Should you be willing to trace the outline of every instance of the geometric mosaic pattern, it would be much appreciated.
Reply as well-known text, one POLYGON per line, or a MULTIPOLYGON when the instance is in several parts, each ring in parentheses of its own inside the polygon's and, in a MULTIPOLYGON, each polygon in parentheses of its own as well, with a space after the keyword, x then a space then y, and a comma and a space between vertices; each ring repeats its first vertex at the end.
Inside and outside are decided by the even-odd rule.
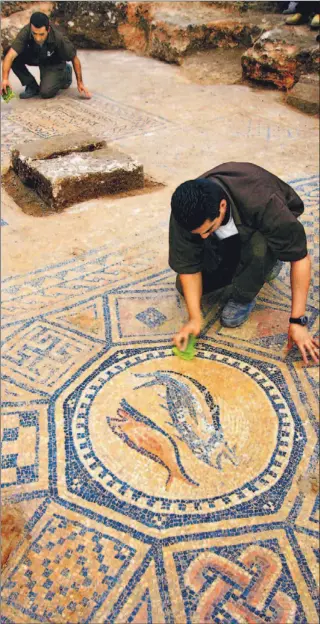
POLYGON ((19 485, 25 483, 29 483, 37 480, 39 465, 39 414, 36 410, 23 412, 15 411, 3 411, 2 416, 1 457, 2 486, 19 485))
MULTIPOLYGON (((2 604, 3 622, 125 622, 238 623, 242 622, 299 623, 317 622, 319 497, 310 484, 318 468, 318 390, 316 366, 302 367, 297 351, 285 352, 287 319, 290 311, 290 286, 286 265, 277 280, 262 289, 251 322, 236 330, 220 327, 219 304, 209 297, 203 300, 205 327, 197 344, 197 357, 189 363, 172 356, 171 337, 180 326, 186 312, 175 289, 175 277, 160 252, 151 252, 148 241, 130 249, 130 268, 122 252, 101 248, 79 258, 3 281, 2 491, 14 500, 35 505, 28 526, 31 539, 20 544, 3 577, 2 604)), ((315 264, 318 256, 316 223, 317 179, 313 176, 290 182, 306 202, 303 218, 315 264)), ((307 312, 316 332, 318 290, 315 278, 307 312)))
POLYGON ((90 102, 75 99, 67 94, 63 94, 63 105, 59 105, 59 96, 52 102, 34 102, 32 117, 26 108, 9 108, 1 111, 2 125, 2 154, 7 153, 13 144, 38 138, 46 138, 74 132, 84 129, 94 134, 97 132, 109 141, 143 133, 157 131, 171 124, 168 121, 130 106, 119 103, 101 94, 96 94, 90 102))
POLYGON ((79 608, 84 621, 92 620, 97 610, 107 599, 114 586, 118 583, 125 569, 134 555, 134 550, 114 539, 78 522, 71 522, 64 517, 55 514, 47 523, 36 540, 30 545, 27 555, 24 555, 9 577, 3 595, 9 604, 16 607, 27 597, 30 608, 23 608, 22 612, 26 615, 41 621, 59 617, 70 622, 79 622, 79 608), (65 598, 63 607, 61 603, 61 596, 65 598))
POLYGON ((159 326, 160 325, 166 320, 166 317, 160 312, 157 309, 153 308, 149 308, 144 311, 144 312, 136 314, 136 318, 142 322, 150 328, 159 326))
POLYGON ((191 622, 194 620, 223 622, 232 621, 255 621, 282 622, 299 621, 296 617, 298 597, 291 579, 287 566, 283 566, 278 553, 278 546, 275 539, 270 548, 258 541, 255 545, 202 551, 183 557, 183 552, 175 556, 176 565, 185 600, 187 620, 191 622))

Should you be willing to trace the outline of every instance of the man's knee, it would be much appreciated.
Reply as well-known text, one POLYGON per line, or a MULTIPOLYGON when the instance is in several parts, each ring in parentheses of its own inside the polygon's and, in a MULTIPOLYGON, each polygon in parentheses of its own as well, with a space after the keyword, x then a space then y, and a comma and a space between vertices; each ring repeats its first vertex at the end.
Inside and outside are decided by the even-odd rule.
POLYGON ((250 255, 258 259, 265 258, 268 252, 268 244, 266 239, 260 232, 256 232, 251 238, 248 245, 247 250, 250 255))
POLYGON ((57 94, 59 90, 59 88, 41 87, 40 85, 40 94, 41 98, 45 99, 49 99, 55 97, 57 94))

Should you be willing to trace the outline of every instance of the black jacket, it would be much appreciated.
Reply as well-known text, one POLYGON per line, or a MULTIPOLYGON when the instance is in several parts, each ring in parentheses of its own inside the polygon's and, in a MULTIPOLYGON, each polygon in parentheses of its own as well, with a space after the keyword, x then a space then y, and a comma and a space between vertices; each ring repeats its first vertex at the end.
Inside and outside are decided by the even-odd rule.
POLYGON ((31 62, 36 65, 47 66, 58 65, 65 61, 71 61, 76 55, 76 49, 72 43, 54 26, 50 24, 50 28, 47 39, 42 46, 37 45, 32 36, 30 24, 22 28, 16 37, 11 46, 16 51, 18 55, 23 55, 26 62, 31 62))
MULTIPOLYGON (((276 259, 287 261, 296 261, 304 258, 307 254, 307 247, 305 231, 303 225, 296 219, 304 212, 304 205, 301 199, 291 187, 276 176, 262 168, 250 163, 229 162, 218 166, 206 172, 198 177, 205 178, 213 178, 222 185, 230 197, 232 214, 241 239, 246 242, 251 232, 260 231, 264 236, 276 259)), ((171 214, 169 237, 169 265, 176 273, 194 273, 204 270, 204 251, 207 244, 218 250, 219 246, 218 238, 213 235, 205 240, 198 235, 192 234, 180 226, 171 214)))

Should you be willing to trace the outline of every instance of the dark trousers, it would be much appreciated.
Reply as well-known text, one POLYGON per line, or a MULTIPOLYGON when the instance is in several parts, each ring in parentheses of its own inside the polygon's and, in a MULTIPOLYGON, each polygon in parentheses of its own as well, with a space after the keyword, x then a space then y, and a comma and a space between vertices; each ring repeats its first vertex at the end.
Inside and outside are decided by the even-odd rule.
POLYGON ((300 13, 306 18, 311 16, 312 15, 320 12, 319 5, 319 3, 314 1, 301 1, 303 2, 298 2, 298 4, 296 8, 296 13, 300 13))
POLYGON ((26 54, 19 54, 12 64, 12 70, 18 78, 23 86, 31 85, 35 83, 35 79, 26 66, 40 66, 40 95, 44 98, 51 98, 55 96, 61 88, 65 88, 67 83, 67 78, 66 61, 56 65, 40 65, 33 57, 26 54))
MULTIPOLYGON (((241 303, 247 303, 252 301, 261 289, 266 281, 268 275, 271 271, 276 262, 276 258, 268 246, 265 237, 259 232, 255 232, 243 243, 242 241, 240 260, 233 274, 225 267, 220 265, 218 269, 212 272, 202 271, 203 289, 203 295, 232 284, 232 289, 231 296, 237 301, 241 303)), ((182 287, 179 275, 177 275, 176 286, 181 295, 182 293, 182 287)))

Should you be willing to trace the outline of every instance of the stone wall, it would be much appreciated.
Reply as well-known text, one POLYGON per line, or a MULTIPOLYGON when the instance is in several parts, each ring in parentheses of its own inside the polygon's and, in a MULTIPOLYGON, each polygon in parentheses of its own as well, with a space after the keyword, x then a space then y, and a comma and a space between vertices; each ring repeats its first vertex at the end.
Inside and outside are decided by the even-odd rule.
POLYGON ((319 48, 312 33, 307 26, 301 26, 297 29, 285 25, 285 16, 281 15, 278 2, 172 2, 78 1, 66 1, 52 2, 2 2, 2 15, 8 15, 15 6, 18 12, 2 19, 2 47, 7 46, 30 17, 33 10, 45 10, 51 17, 52 22, 59 26, 78 48, 104 49, 109 50, 122 48, 171 63, 181 64, 186 56, 198 51, 217 48, 224 49, 238 47, 243 48, 242 65, 244 78, 275 86, 286 90, 292 88, 302 74, 318 72, 319 66, 319 48))
POLYGON ((120 48, 124 47, 123 39, 119 31, 121 24, 127 20, 127 14, 128 6, 126 2, 90 1, 61 1, 55 3, 55 7, 52 13, 52 19, 70 38, 80 48, 109 49, 120 48))
POLYGON ((14 13, 27 9, 30 4, 30 2, 24 1, 25 2, 15 1, 7 1, 5 0, 1 2, 1 16, 3 17, 7 17, 14 13))

